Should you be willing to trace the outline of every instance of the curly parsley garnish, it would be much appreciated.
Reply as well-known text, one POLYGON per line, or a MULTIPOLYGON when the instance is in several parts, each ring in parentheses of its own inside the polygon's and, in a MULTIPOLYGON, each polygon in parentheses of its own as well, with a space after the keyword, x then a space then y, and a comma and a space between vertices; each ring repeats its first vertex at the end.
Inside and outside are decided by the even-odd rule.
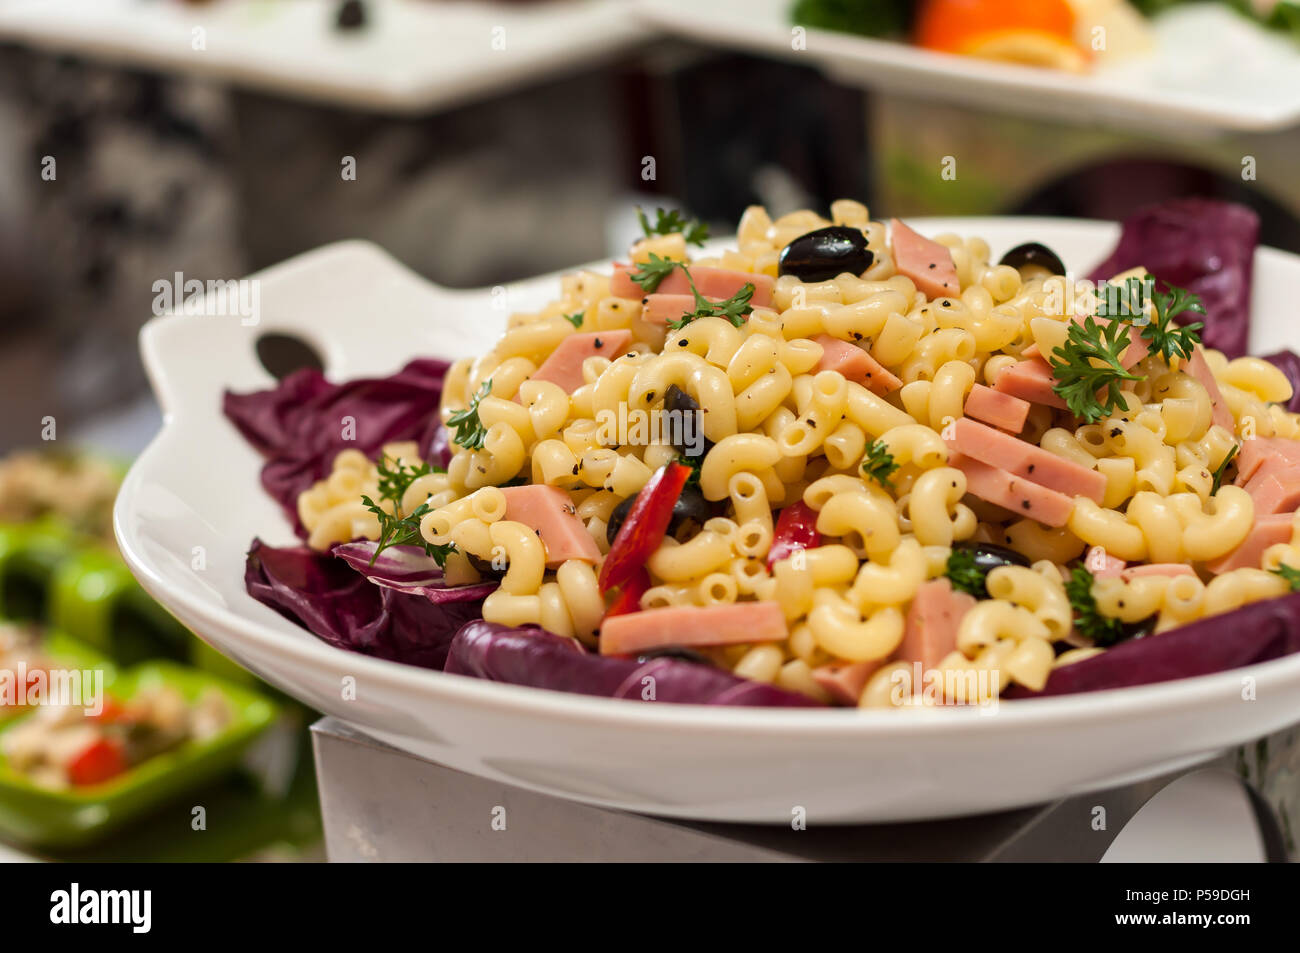
POLYGON ((1091 592, 1094 576, 1085 566, 1075 566, 1071 572, 1071 576, 1065 585, 1068 600, 1075 614, 1074 625, 1080 634, 1091 639, 1097 647, 1111 646, 1124 638, 1124 627, 1122 621, 1100 614, 1091 592))
POLYGON ((446 425, 452 436, 453 441, 459 446, 466 449, 479 450, 483 448, 487 432, 479 417, 479 404, 491 391, 492 382, 489 378, 482 385, 471 401, 469 407, 455 413, 448 417, 446 425))
POLYGON ((1288 583, 1292 592, 1296 592, 1300 591, 1300 570, 1294 568, 1285 564, 1281 564, 1276 568, 1270 571, 1280 576, 1288 583))
POLYGON ((967 549, 953 549, 947 561, 946 574, 951 583, 953 590, 967 593, 978 599, 988 598, 986 586, 986 573, 978 567, 974 553, 967 549))
POLYGON ((1081 323, 1070 322, 1065 346, 1052 349, 1051 367, 1058 382, 1053 389, 1066 403, 1072 413, 1090 423, 1094 423, 1110 414, 1121 405, 1121 382, 1140 380, 1141 376, 1129 372, 1120 361, 1120 356, 1129 344, 1129 325, 1116 319, 1102 326, 1090 315, 1081 323))
POLYGON ((1148 274, 1142 276, 1130 276, 1118 290, 1114 285, 1098 289, 1097 318, 1114 318, 1141 327, 1140 336, 1147 341, 1151 353, 1160 353, 1167 365, 1176 357, 1188 360, 1200 340, 1198 332, 1204 325, 1199 321, 1182 324, 1174 322, 1175 317, 1189 313, 1205 315, 1205 308, 1198 295, 1180 287, 1166 284, 1167 292, 1147 291, 1154 288, 1155 278, 1148 274), (1148 320, 1145 305, 1148 295, 1155 315, 1154 320, 1148 320))
POLYGON ((561 316, 576 328, 580 328, 582 325, 585 318, 585 311, 581 311, 571 314, 564 314, 561 316))
POLYGON ((1167 285, 1168 293, 1154 295, 1156 320, 1143 327, 1140 335, 1149 342, 1151 350, 1162 354, 1167 365, 1176 356, 1189 360, 1195 348, 1200 342, 1198 331, 1204 327, 1203 322, 1198 321, 1180 324, 1173 322, 1175 317, 1187 313, 1206 314, 1205 308, 1198 295, 1180 287, 1167 285))
POLYGON ((1237 455, 1240 449, 1240 444, 1234 444, 1225 455, 1223 459, 1213 472, 1213 479, 1211 495, 1216 495, 1221 486, 1227 468, 1237 455))
POLYGON ((380 534, 377 547, 369 562, 372 566, 382 550, 395 545, 412 545, 420 547, 443 568, 449 555, 456 551, 453 544, 434 545, 424 540, 420 532, 420 521, 430 510, 428 503, 423 503, 409 514, 402 513, 402 500, 410 486, 419 478, 430 473, 443 471, 426 462, 418 464, 404 464, 399 460, 385 456, 377 463, 379 503, 375 502, 369 495, 362 495, 362 502, 379 522, 380 534), (385 502, 391 504, 391 512, 383 506, 385 502))
POLYGON ((861 467, 862 471, 870 478, 882 486, 889 489, 893 488, 891 480, 892 475, 899 467, 883 442, 878 440, 874 440, 866 447, 866 455, 861 467))
POLYGON ((654 253, 650 253, 647 262, 639 264, 637 268, 629 273, 629 278, 641 288, 647 294, 655 292, 664 279, 679 265, 677 261, 665 258, 654 253))
POLYGON ((696 219, 685 220, 677 210, 656 209, 656 221, 651 225, 642 209, 638 206, 635 211, 644 235, 648 237, 681 233, 686 242, 702 246, 709 238, 708 226, 696 219))
POLYGON ((695 310, 667 323, 669 330, 679 330, 696 319, 708 317, 722 317, 729 321, 733 326, 740 327, 745 323, 744 315, 751 311, 750 302, 756 289, 754 284, 747 283, 733 295, 723 301, 713 302, 700 295, 695 286, 688 268, 682 264, 681 268, 686 277, 694 298, 695 310))

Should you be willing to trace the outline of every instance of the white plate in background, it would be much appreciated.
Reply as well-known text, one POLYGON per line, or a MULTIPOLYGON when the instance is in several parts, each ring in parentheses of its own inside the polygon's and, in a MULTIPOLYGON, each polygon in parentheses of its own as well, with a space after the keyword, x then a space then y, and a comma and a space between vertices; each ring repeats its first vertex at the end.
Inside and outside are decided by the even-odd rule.
POLYGON ((1155 47, 1151 54, 1120 61, 1083 75, 929 51, 902 42, 808 29, 805 50, 793 50, 790 0, 636 0, 635 11, 644 21, 666 31, 712 46, 731 47, 822 67, 846 82, 931 99, 968 103, 990 111, 1030 113, 1066 122, 1160 123, 1246 131, 1278 130, 1300 123, 1300 47, 1289 36, 1271 32, 1220 5, 1204 3, 1171 10, 1150 21, 1155 47))
MULTIPOLYGON (((244 593, 244 553, 255 535, 276 546, 295 541, 278 507, 260 488, 261 459, 221 414, 222 391, 260 389, 274 383, 254 355, 255 338, 269 330, 299 335, 316 345, 332 380, 391 373, 414 356, 462 356, 489 348, 506 321, 490 289, 454 292, 431 285, 370 244, 344 242, 309 253, 261 273, 261 325, 245 328, 237 317, 156 317, 142 331, 142 354, 165 415, 164 429, 132 466, 116 503, 115 527, 123 555, 146 589, 206 641, 290 695, 392 745, 457 769, 543 792, 620 809, 695 819, 789 823, 795 808, 805 809, 809 823, 902 821, 1005 809, 1139 780, 1206 760, 1220 751, 1278 730, 1300 718, 1300 654, 1244 669, 1167 683, 1064 697, 1003 703, 993 715, 959 707, 916 711, 756 709, 673 705, 595 698, 476 680, 378 660, 330 647, 244 593), (1243 677, 1255 679, 1254 701, 1242 701, 1243 677), (356 678, 356 700, 344 700, 344 678, 356 678), (204 569, 193 569, 195 547, 203 547, 204 569)), ((950 231, 985 237, 996 255, 1023 241, 1043 241, 1082 274, 1112 249, 1119 230, 1113 224, 1045 219, 975 218, 913 221, 924 234, 950 231)), ((1300 342, 1290 319, 1300 278, 1300 257, 1262 248, 1255 261, 1252 348, 1270 350, 1300 342)), ((551 275, 507 286, 509 309, 536 307, 555 297, 559 276, 551 275)))
POLYGON ((600 64, 654 33, 632 17, 626 0, 554 0, 525 4, 456 0, 366 0, 367 26, 344 32, 333 27, 339 0, 212 0, 198 5, 177 0, 5 0, 0 6, 0 38, 55 52, 77 54, 132 68, 190 73, 272 93, 357 108, 399 113, 425 113, 600 64), (202 28, 204 49, 194 50, 195 28, 202 28), (498 36, 505 47, 492 48, 498 36))

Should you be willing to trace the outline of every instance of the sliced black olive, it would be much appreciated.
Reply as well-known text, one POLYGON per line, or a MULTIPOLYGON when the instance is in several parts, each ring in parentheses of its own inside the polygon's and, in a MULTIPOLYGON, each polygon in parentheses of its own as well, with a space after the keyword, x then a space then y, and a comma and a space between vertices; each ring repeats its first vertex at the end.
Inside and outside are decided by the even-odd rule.
MULTIPOLYGON (((670 536, 684 522, 689 520, 701 525, 713 516, 712 507, 704 498, 698 486, 689 485, 684 487, 674 506, 669 525, 670 536)), ((612 545, 635 500, 634 496, 621 501, 612 512, 607 528, 607 541, 612 545)))
POLYGON ((1004 254, 999 264, 1008 265, 1018 270, 1024 278, 1030 277, 1066 274, 1066 267, 1059 257, 1050 249, 1043 244, 1031 242, 1016 246, 1004 254))
POLYGON ((778 271, 779 275, 791 275, 805 282, 818 282, 832 279, 843 273, 859 275, 870 267, 874 260, 874 254, 868 249, 866 238, 860 229, 841 226, 831 226, 807 233, 793 240, 780 253, 778 271))
POLYGON ((362 0, 345 0, 339 7, 336 16, 336 25, 338 29, 343 30, 359 29, 366 24, 366 10, 362 0))
POLYGON ((701 408, 698 402, 677 385, 673 383, 664 393, 664 409, 679 412, 699 412, 701 408))
POLYGON ((637 662, 645 662, 655 658, 669 658, 704 665, 713 666, 713 662, 699 652, 680 646, 666 646, 652 649, 638 654, 637 662))
POLYGON ((959 542, 953 545, 954 550, 968 551, 973 555, 975 567, 985 575, 994 569, 1004 566, 1017 566, 1028 567, 1032 564, 1028 558, 1012 549, 994 544, 978 542, 959 542))
POLYGON ((628 514, 635 500, 636 496, 629 496, 618 504, 611 513, 607 528, 607 542, 612 545, 628 514))
POLYGON ((1121 641, 1146 637, 1153 632, 1157 618, 1156 614, 1148 618, 1123 624, 1123 635, 1121 641))
POLYGON ((703 417, 699 403, 674 383, 664 393, 664 410, 673 412, 681 417, 680 423, 676 426, 669 424, 670 435, 682 437, 680 442, 673 445, 684 457, 695 458, 702 458, 712 449, 713 443, 702 436, 703 417), (688 414, 692 415, 693 422, 690 427, 689 432, 685 422, 688 414), (690 437, 690 445, 685 444, 690 437))
POLYGON ((701 525, 709 520, 712 516, 712 507, 705 499, 699 487, 694 485, 687 485, 683 489, 674 507, 670 527, 670 531, 674 530, 683 520, 692 520, 701 525))

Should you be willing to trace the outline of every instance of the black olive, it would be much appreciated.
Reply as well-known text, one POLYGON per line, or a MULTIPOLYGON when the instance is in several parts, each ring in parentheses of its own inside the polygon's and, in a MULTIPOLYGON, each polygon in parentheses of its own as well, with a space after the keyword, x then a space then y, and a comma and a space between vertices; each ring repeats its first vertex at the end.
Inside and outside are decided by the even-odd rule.
POLYGON ((1042 275, 1066 275, 1066 267, 1059 257, 1050 249, 1043 244, 1030 242, 1014 247, 1003 255, 999 264, 1014 267, 1026 277, 1042 275))
POLYGON ((664 409, 681 415, 680 426, 669 426, 669 434, 682 436, 684 442, 673 445, 683 456, 693 458, 702 458, 712 449, 713 443, 702 436, 703 419, 699 403, 675 384, 669 386, 664 395, 664 409), (687 413, 693 415, 693 422, 688 432, 685 421, 687 413), (689 447, 685 442, 687 438, 691 438, 689 447))
POLYGON ((713 666, 713 662, 705 656, 694 650, 680 646, 665 646, 647 650, 637 655, 637 662, 645 662, 657 658, 667 658, 699 664, 713 666))
POLYGON ((699 403, 677 385, 673 383, 664 393, 664 409, 677 412, 697 412, 701 409, 699 403))
POLYGON ((1027 557, 1009 548, 989 543, 971 542, 960 542, 953 545, 954 550, 968 551, 973 555, 975 567, 985 575, 994 569, 1004 566, 1017 566, 1028 567, 1032 564, 1027 557))
POLYGON ((349 30, 358 29, 364 26, 366 22, 366 10, 362 0, 346 0, 339 6, 336 16, 336 27, 341 30, 349 30))
POLYGON ((674 507, 670 527, 670 532, 674 530, 680 523, 686 520, 691 520, 701 525, 706 522, 712 517, 712 507, 705 499, 699 487, 694 485, 687 485, 683 489, 674 507))
MULTIPOLYGON (((684 521, 691 520, 701 525, 712 517, 712 507, 704 498, 698 486, 690 485, 684 487, 674 506, 669 525, 669 534, 673 533, 684 521)), ((607 528, 607 541, 612 545, 635 500, 635 495, 620 502, 612 512, 607 528)))
POLYGON ((1121 641, 1146 637, 1153 632, 1157 618, 1156 614, 1147 618, 1133 622, 1124 623, 1122 627, 1123 633, 1121 641))
POLYGON ((843 273, 859 275, 870 267, 874 260, 874 254, 868 249, 866 238, 860 229, 840 226, 831 226, 807 233, 791 241, 780 253, 778 275, 791 275, 805 282, 818 282, 832 279, 843 273))
POLYGON ((618 504, 611 513, 607 528, 607 542, 612 545, 628 514, 635 500, 636 496, 629 496, 618 504))

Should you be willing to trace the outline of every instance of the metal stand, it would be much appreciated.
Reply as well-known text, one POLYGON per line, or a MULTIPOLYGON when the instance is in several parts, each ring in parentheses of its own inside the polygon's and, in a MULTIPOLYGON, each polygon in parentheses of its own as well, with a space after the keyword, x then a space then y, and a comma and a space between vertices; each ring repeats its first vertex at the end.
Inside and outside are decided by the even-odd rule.
MULTIPOLYGON (((800 831, 778 826, 695 823, 630 814, 576 803, 461 773, 389 747, 330 717, 312 727, 328 857, 334 862, 523 861, 631 861, 740 862, 751 861, 1099 861, 1138 812, 1172 782, 1193 772, 1180 772, 1107 791, 1088 794, 1040 806, 976 817, 907 824, 811 827, 800 831), (1093 821, 1104 807, 1104 828, 1093 821)), ((1285 852, 1276 818, 1261 797, 1252 793, 1242 816, 1255 816, 1230 833, 1236 858, 1284 860, 1285 852)), ((1231 761, 1216 762, 1221 784, 1231 761)), ((1187 836, 1195 836, 1194 820, 1189 818, 1187 836)))

